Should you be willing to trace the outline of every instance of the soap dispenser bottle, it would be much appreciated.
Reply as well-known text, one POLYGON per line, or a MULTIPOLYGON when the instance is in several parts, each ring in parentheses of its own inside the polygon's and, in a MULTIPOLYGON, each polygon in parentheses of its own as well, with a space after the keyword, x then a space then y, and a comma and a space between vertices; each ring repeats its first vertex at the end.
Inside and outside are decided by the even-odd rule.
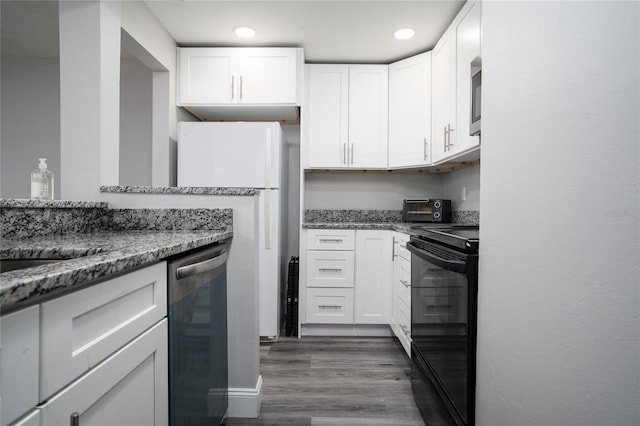
POLYGON ((31 172, 31 199, 46 200, 53 200, 54 196, 54 174, 47 169, 46 158, 39 158, 39 169, 31 172))

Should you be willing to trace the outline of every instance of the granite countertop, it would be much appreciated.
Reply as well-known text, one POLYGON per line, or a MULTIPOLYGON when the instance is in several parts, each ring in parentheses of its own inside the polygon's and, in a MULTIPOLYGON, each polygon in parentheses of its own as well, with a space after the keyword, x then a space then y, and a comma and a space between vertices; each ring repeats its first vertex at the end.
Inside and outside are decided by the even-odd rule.
POLYGON ((302 224, 302 228, 307 229, 360 229, 365 230, 369 229, 392 230, 409 234, 411 227, 417 225, 416 223, 402 222, 353 222, 345 221, 343 222, 305 222, 302 224))
POLYGON ((221 187, 171 187, 149 186, 100 186, 100 192, 105 193, 142 193, 165 194, 180 194, 203 195, 220 195, 243 196, 251 196, 260 194, 260 190, 255 188, 243 188, 221 187))
POLYGON ((53 297, 76 286, 82 286, 88 282, 159 261, 170 256, 232 237, 232 231, 229 227, 222 230, 131 231, 117 232, 73 233, 21 239, 4 238, 0 250, 0 258, 5 259, 28 258, 60 258, 65 260, 40 266, 0 273, 0 309, 3 313, 41 302, 45 298, 53 297))

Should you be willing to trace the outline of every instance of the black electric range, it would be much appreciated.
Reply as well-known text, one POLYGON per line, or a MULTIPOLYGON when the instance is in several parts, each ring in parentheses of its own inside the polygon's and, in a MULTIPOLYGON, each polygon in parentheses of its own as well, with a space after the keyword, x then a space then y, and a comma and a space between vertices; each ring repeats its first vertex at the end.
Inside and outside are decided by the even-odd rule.
POLYGON ((406 248, 412 253, 411 316, 412 356, 412 387, 414 399, 427 426, 467 426, 475 424, 475 378, 479 232, 478 226, 462 226, 447 224, 422 224, 411 227, 411 238, 406 248))

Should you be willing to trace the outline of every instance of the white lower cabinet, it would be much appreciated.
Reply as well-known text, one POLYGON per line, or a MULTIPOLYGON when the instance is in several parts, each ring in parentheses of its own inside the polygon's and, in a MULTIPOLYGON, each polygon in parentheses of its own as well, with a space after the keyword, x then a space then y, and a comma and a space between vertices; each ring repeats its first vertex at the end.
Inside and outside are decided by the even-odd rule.
POLYGON ((391 312, 391 306, 389 302, 391 298, 392 257, 391 236, 388 230, 356 230, 355 267, 356 272, 354 285, 355 293, 354 297, 355 311, 355 316, 354 320, 356 324, 388 324, 391 312))
POLYGON ((70 420, 76 416, 79 425, 85 424, 94 426, 103 425, 135 426, 142 425, 164 425, 168 423, 168 363, 167 320, 164 319, 121 349, 57 394, 40 407, 42 423, 48 425, 75 424, 70 420))
POLYGON ((391 314, 391 281, 392 273, 391 250, 391 232, 384 230, 312 230, 307 231, 307 245, 305 267, 305 319, 308 324, 388 325, 391 314), (318 245, 319 239, 336 238, 336 234, 344 241, 356 243, 339 244, 342 250, 333 249, 336 244, 318 245))
POLYGON ((25 426, 81 424, 95 426, 106 425, 168 425, 168 335, 166 315, 167 301, 167 262, 161 262, 2 317, 0 345, 1 369, 0 417, 2 425, 25 426), (74 416, 78 417, 79 423, 72 421, 74 416))
POLYGON ((406 244, 409 240, 409 235, 402 233, 394 232, 393 237, 394 244, 393 269, 393 308, 392 319, 390 323, 396 336, 399 340, 408 356, 410 356, 411 332, 411 254, 406 248, 406 244))
POLYGON ((4 426, 13 422, 33 408, 38 403, 39 375, 39 306, 33 306, 1 317, 0 322, 0 357, 1 361, 0 376, 0 424, 4 426))

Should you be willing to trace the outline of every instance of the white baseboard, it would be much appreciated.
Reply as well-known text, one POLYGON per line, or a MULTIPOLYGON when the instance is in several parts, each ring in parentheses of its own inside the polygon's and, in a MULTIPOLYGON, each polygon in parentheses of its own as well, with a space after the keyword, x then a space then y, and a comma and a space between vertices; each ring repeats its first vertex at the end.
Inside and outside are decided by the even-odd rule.
POLYGON ((389 325, 362 325, 318 324, 301 324, 301 336, 332 336, 385 337, 392 337, 394 334, 389 325))
POLYGON ((229 388, 228 395, 229 402, 228 413, 228 417, 249 418, 256 418, 259 416, 262 402, 262 386, 263 380, 261 374, 258 378, 255 388, 229 388))

